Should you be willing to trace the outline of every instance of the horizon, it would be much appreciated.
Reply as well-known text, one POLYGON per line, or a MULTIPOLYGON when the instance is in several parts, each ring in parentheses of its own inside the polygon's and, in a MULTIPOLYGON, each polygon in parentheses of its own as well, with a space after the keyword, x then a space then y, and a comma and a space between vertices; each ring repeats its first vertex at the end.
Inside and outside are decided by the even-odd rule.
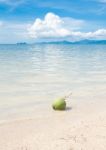
POLYGON ((30 43, 58 41, 78 41, 86 39, 91 40, 106 40, 106 19, 105 21, 106 15, 106 0, 77 0, 76 2, 73 0, 71 2, 68 0, 62 0, 57 2, 56 0, 50 0, 52 1, 46 0, 45 2, 42 0, 29 0, 0 0, 0 44, 4 43, 16 43, 25 42, 30 43))
POLYGON ((85 40, 71 41, 66 41, 68 40, 60 41, 41 41, 30 43, 24 41, 24 42, 9 43, 0 43, 0 45, 28 45, 41 44, 106 44, 106 40, 93 40, 83 39, 85 40))

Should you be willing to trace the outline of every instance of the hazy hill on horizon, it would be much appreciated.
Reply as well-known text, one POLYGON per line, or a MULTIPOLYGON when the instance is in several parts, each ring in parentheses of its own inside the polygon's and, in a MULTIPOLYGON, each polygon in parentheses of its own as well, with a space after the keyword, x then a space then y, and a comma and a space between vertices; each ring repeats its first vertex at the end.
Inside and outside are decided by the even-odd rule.
MULTIPOLYGON (((74 42, 63 40, 65 41, 58 41, 44 42, 37 42, 37 43, 46 44, 106 44, 106 40, 90 40, 84 39, 86 40, 74 41, 74 42)), ((36 44, 36 43, 35 43, 35 44, 36 44)))

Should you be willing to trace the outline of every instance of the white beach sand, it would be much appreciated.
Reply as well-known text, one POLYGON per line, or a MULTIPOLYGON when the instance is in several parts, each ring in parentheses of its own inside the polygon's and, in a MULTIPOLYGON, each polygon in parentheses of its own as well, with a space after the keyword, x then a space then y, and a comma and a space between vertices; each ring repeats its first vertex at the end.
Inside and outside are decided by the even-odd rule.
POLYGON ((82 102, 78 103, 79 102, 75 100, 73 95, 71 102, 70 100, 68 103, 69 108, 65 111, 53 111, 50 107, 50 113, 38 117, 36 113, 34 118, 27 119, 13 120, 9 122, 0 124, 0 150, 106 150, 106 103, 105 98, 94 97, 98 99, 96 100, 91 99, 86 101, 86 103, 82 102))

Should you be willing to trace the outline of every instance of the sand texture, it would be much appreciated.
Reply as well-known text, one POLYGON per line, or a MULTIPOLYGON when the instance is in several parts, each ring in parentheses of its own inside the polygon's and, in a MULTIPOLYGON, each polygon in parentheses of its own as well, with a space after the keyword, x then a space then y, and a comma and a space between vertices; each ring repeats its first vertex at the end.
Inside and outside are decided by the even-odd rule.
POLYGON ((96 112, 87 116, 87 115, 82 113, 82 114, 78 112, 76 113, 72 111, 74 110, 69 109, 69 110, 62 112, 53 112, 48 116, 43 116, 38 118, 18 120, 12 121, 8 123, 2 123, 0 126, 0 150, 106 150, 106 111, 104 110, 101 112, 96 112))

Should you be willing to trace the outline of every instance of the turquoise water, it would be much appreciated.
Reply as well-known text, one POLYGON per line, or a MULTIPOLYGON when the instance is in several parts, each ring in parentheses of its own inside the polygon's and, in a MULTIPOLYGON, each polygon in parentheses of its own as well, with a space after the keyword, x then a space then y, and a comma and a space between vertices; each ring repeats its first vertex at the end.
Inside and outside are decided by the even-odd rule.
POLYGON ((106 89, 106 45, 71 45, 65 44, 67 45, 57 44, 37 44, 35 45, 0 45, 0 118, 1 120, 9 118, 14 118, 14 117, 30 115, 36 112, 42 112, 46 111, 49 107, 53 99, 59 96, 66 94, 71 91, 74 94, 76 101, 79 96, 79 102, 81 97, 86 101, 85 97, 91 96, 104 97, 106 89))

